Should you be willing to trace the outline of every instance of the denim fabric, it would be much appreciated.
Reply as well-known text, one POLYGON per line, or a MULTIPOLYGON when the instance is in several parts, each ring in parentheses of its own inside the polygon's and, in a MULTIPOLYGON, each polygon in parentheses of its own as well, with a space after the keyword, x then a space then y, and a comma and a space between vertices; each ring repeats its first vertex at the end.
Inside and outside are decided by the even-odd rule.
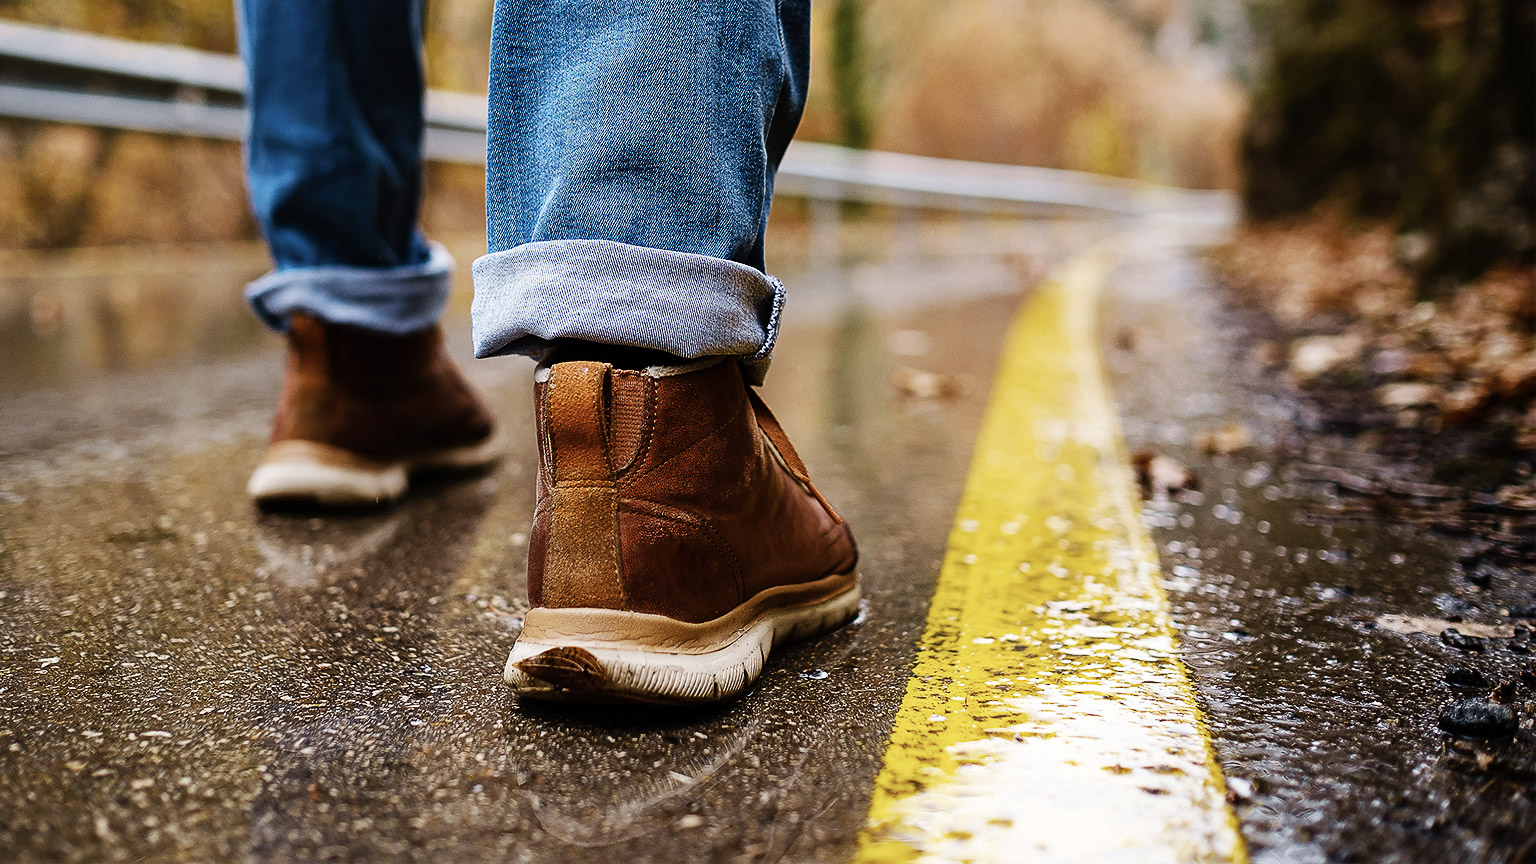
MULTIPOLYGON (((487 182, 488 255, 476 263, 475 336, 477 355, 544 354, 553 339, 577 339, 657 349, 687 357, 737 355, 759 379, 771 352, 784 289, 764 272, 763 239, 776 170, 803 110, 809 58, 809 0, 662 0, 627 4, 608 0, 497 0, 493 23, 487 182)), ((324 317, 394 331, 441 307, 447 284, 428 278, 436 258, 413 225, 420 193, 421 85, 419 0, 244 0, 242 45, 251 68, 252 127, 248 152, 252 198, 278 270, 251 287, 253 302, 269 321, 302 306, 324 317), (371 268, 376 280, 334 278, 340 268, 371 268), (382 302, 391 284, 410 299, 391 305, 382 302)))
POLYGON ((657 349, 688 359, 720 354, 741 356, 748 379, 760 384, 766 371, 784 299, 782 283, 745 264, 707 256, 653 249, 603 240, 553 240, 526 244, 477 260, 473 270, 477 288, 471 313, 477 344, 489 332, 504 340, 499 352, 541 356, 556 339, 573 339, 657 349))
POLYGON ((493 24, 487 186, 488 256, 476 263, 476 354, 537 353, 550 333, 657 348, 687 357, 721 354, 769 354, 778 284, 763 274, 763 239, 776 169, 803 110, 809 58, 809 1, 800 0, 651 0, 637 4, 604 0, 497 0, 493 24), (557 242, 609 240, 598 252, 557 242), (592 309, 610 310, 602 327, 594 327, 592 309), (611 268, 609 278, 594 278, 598 261, 611 268), (621 307, 615 300, 628 289, 634 301, 621 307), (744 344, 741 322, 755 321, 744 344), (701 266, 699 256, 720 260, 719 266, 701 266))
POLYGON ((431 325, 440 315, 450 288, 452 262, 443 250, 434 251, 416 226, 421 191, 422 85, 422 0, 240 0, 240 46, 247 65, 250 120, 246 152, 248 184, 253 208, 277 269, 248 288, 247 295, 262 320, 281 329, 291 311, 302 308, 328 320, 396 333, 431 325))
POLYGON ((454 260, 440 244, 429 244, 429 259, 419 264, 388 268, 369 268, 329 266, 297 267, 273 271, 248 285, 244 294, 260 318, 272 329, 285 330, 289 315, 300 310, 311 313, 331 323, 346 324, 400 335, 430 327, 439 320, 447 301, 454 260))

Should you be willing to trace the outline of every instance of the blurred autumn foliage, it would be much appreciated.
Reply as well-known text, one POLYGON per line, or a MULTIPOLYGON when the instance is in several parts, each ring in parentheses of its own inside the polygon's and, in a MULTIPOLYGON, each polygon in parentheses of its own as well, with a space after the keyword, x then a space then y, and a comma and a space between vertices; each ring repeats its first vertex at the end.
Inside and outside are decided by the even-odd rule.
POLYGON ((1236 188, 1240 181, 1238 145, 1247 98, 1217 54, 1225 37, 1215 10, 1240 8, 1240 3, 1199 0, 948 0, 940 7, 922 0, 833 0, 817 18, 811 104, 802 128, 803 137, 941 157, 1075 169, 1198 188, 1236 188))
POLYGON ((1394 453, 1408 463, 1432 467, 1437 480, 1498 491, 1500 506, 1536 514, 1536 481, 1529 456, 1536 451, 1536 4, 1528 0, 1257 0, 1254 7, 1270 50, 1244 139, 1248 222, 1212 258, 1237 293, 1256 301, 1277 324, 1292 379, 1318 396, 1322 411, 1357 432, 1370 450, 1394 453))
MULTIPOLYGON (((917 0, 826 0, 814 4, 812 89, 800 137, 938 156, 1073 168, 1187 186, 1235 188, 1239 182, 1238 143, 1246 100, 1240 86, 1202 51, 1197 6, 1233 7, 1242 0, 949 0, 941 7, 917 0)), ((0 120, 0 198, 18 205, 0 210, 0 247, 64 247, 162 241, 212 241, 255 236, 244 203, 238 148, 230 144, 0 120)), ((225 52, 234 51, 233 0, 0 0, 0 17, 225 52)), ((484 92, 492 0, 436 0, 429 3, 425 45, 431 85, 466 92, 484 92)), ((430 165, 424 220, 434 230, 475 230, 483 226, 482 172, 468 166, 430 165)))
POLYGON ((1356 466, 1375 465, 1384 473, 1374 479, 1376 468, 1345 480, 1345 489, 1376 496, 1375 511, 1419 525, 1472 534, 1526 550, 1523 561, 1536 562, 1525 543, 1536 529, 1536 341, 1536 270, 1523 266, 1496 266, 1434 301, 1416 300, 1416 275, 1401 261, 1399 236, 1385 223, 1365 229, 1336 212, 1315 213, 1304 219, 1246 224, 1212 254, 1212 262, 1237 299, 1258 308, 1271 323, 1251 354, 1252 360, 1308 395, 1310 423, 1350 439, 1356 466), (1414 497, 1430 487, 1404 488, 1386 476, 1445 485, 1427 498, 1414 497))
POLYGON ((137 40, 174 43, 205 50, 232 53, 236 50, 233 0, 0 0, 0 17, 40 24, 106 34, 137 40))
MULTIPOLYGON (((0 119, 0 202, 0 248, 61 248, 175 241, 223 241, 255 238, 257 229, 247 209, 239 147, 232 143, 0 119)), ((236 51, 233 0, 0 0, 0 17, 227 53, 236 51)), ((483 92, 491 0, 456 0, 430 3, 427 39, 429 74, 435 86, 483 92)), ((425 203, 424 221, 441 230, 477 230, 483 227, 483 172, 471 166, 429 165, 427 182, 434 192, 425 203)))
POLYGON ((1256 92, 1244 147, 1247 164, 1246 203, 1252 216, 1270 218, 1306 212, 1322 205, 1356 218, 1384 220, 1398 236, 1397 257, 1414 273, 1421 298, 1438 294, 1497 265, 1532 266, 1536 255, 1536 4, 1528 0, 1260 0, 1255 7, 1270 44, 1268 70, 1256 92))

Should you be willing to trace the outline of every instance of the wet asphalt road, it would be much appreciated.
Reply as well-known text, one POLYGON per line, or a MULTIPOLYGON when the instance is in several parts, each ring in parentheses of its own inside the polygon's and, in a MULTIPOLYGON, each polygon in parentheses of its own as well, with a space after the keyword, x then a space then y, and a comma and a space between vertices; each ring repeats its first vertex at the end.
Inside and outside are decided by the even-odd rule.
MULTIPOLYGON (((233 288, 262 267, 248 250, 139 278, 107 265, 80 265, 73 280, 48 267, 6 286, 7 378, 0 386, 0 673, 0 856, 8 860, 527 861, 839 860, 851 854, 941 557, 1003 330, 1037 269, 1078 244, 1083 227, 1009 229, 988 240, 961 224, 975 254, 926 260, 920 249, 893 259, 881 237, 831 263, 786 262, 796 288, 767 395, 827 492, 858 528, 868 605, 859 622, 821 641, 779 652, 748 696, 716 711, 577 710, 518 703, 500 683, 500 668, 525 611, 524 558, 532 499, 531 362, 503 360, 468 366, 521 447, 493 474, 424 489, 394 510, 322 519, 310 514, 258 514, 242 497, 243 482, 260 452, 276 390, 281 346, 251 323, 233 288), (908 367, 954 377, 962 392, 942 398, 907 397, 891 381, 908 367)), ((454 337, 462 357, 467 327, 458 307, 454 337)))
MULTIPOLYGON (((840 254, 785 228, 770 249, 807 251, 773 262, 793 290, 768 396, 828 494, 849 517, 861 541, 869 601, 858 623, 818 642, 781 651, 746 698, 717 710, 690 713, 572 709, 519 704, 500 684, 500 667, 526 607, 523 554, 532 502, 531 445, 488 475, 424 489, 396 509, 335 518, 255 512, 241 495, 276 399, 279 345, 246 315, 234 287, 264 267, 259 248, 74 256, 0 268, 0 424, 0 859, 24 861, 168 860, 839 861, 851 855, 940 562, 1002 337, 1021 295, 1041 272, 1107 230, 1099 225, 997 225, 960 221, 849 232, 840 254), (938 373, 946 395, 910 395, 914 373, 938 373)), ((1497 680, 1528 660, 1497 639, 1476 655, 1369 625, 1385 613, 1507 624, 1499 609, 1536 600, 1516 581, 1474 590, 1455 572, 1456 545, 1375 524, 1315 518, 1331 494, 1288 475, 1292 463, 1362 458, 1307 426, 1304 404, 1246 357, 1256 324, 1223 305, 1189 245, 1201 232, 1175 227, 1136 234, 1104 314, 1105 350, 1130 443, 1180 457, 1201 476, 1203 493, 1148 508, 1190 662, 1257 861, 1522 859, 1536 834, 1531 731, 1494 744, 1452 741, 1434 723, 1455 692, 1442 680, 1458 664, 1497 680), (1230 418, 1252 427, 1256 446, 1228 457, 1201 454, 1194 435, 1230 418)), ((468 366, 517 440, 531 443, 529 362, 502 359, 468 366)), ((464 293, 450 314, 457 351, 467 356, 464 293)))
POLYGON ((1255 346, 1274 335, 1260 316, 1223 302, 1198 259, 1175 232, 1150 232, 1132 244, 1100 321, 1103 349, 1130 446, 1172 456, 1195 471, 1201 490, 1146 507, 1184 647, 1255 862, 1524 861, 1536 859, 1536 688, 1520 682, 1520 672, 1534 669, 1525 637, 1475 640, 1470 651, 1444 643, 1440 630, 1481 624, 1517 634, 1536 623, 1509 618, 1510 608, 1536 604, 1536 578, 1511 572, 1478 587, 1458 563, 1472 541, 1431 535, 1379 517, 1359 518, 1359 507, 1339 509, 1339 490, 1307 479, 1313 466, 1381 467, 1366 445, 1328 430, 1255 346), (1442 711, 1455 701, 1482 696, 1503 681, 1516 682, 1509 700, 1524 726, 1510 738, 1467 740, 1446 735, 1437 724, 1442 711), (1234 423, 1247 427, 1253 444, 1226 455, 1205 453, 1199 438, 1234 423), (1392 615, 1422 619, 1426 632, 1402 633, 1377 623, 1392 615), (1486 682, 1478 686, 1452 686, 1446 676, 1470 678, 1469 669, 1486 682))

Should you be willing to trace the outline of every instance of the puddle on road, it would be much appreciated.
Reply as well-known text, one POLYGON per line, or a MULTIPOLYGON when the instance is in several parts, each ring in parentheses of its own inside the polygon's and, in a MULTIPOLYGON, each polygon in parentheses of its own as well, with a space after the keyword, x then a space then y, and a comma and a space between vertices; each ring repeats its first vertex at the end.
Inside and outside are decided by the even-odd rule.
MULTIPOLYGON (((184 366, 267 350, 274 344, 243 301, 243 285, 270 269, 270 260, 263 246, 254 243, 95 248, 72 250, 0 250, 0 397, 37 387, 60 387, 102 375, 174 365, 184 366)), ((809 302, 822 315, 827 304, 844 304, 850 295, 889 311, 931 305, 936 292, 949 301, 1007 293, 1022 278, 1030 281, 1070 248, 1102 229, 1082 223, 1023 222, 965 217, 913 218, 861 218, 827 225, 777 219, 770 230, 771 269, 789 283, 796 308, 809 302)), ((440 238, 459 262, 447 321, 466 319, 472 290, 469 264, 486 250, 482 234, 452 234, 440 238)))
POLYGON ((0 250, 0 337, 0 396, 39 386, 58 386, 108 373, 152 367, 173 359, 195 362, 249 351, 261 343, 262 330, 245 306, 239 291, 245 281, 264 272, 268 259, 260 246, 250 245, 147 249, 124 248, 32 253, 0 250))
POLYGON ((1463 544, 1371 518, 1329 517, 1338 492, 1298 471, 1297 463, 1355 458, 1347 441, 1306 430, 1306 411, 1287 390, 1249 362, 1244 339, 1252 320, 1220 305, 1208 278, 1185 250, 1151 245, 1135 270, 1128 268, 1104 313, 1105 350, 1130 444, 1170 455, 1195 470, 1201 489, 1144 510, 1158 544, 1188 663, 1197 682, 1256 862, 1475 860, 1512 862, 1536 854, 1535 736, 1529 728, 1536 711, 1531 688, 1517 691, 1526 727, 1511 739, 1472 742, 1450 738, 1437 725, 1443 708, 1478 692, 1446 683, 1452 669, 1474 669, 1491 683, 1511 679, 1532 660, 1519 639, 1487 639, 1481 651, 1461 651, 1434 634, 1375 624, 1388 614, 1506 628, 1531 626, 1505 616, 1509 607, 1536 603, 1536 586, 1509 579, 1478 588, 1456 566, 1463 544), (1252 445, 1227 455, 1203 453, 1199 434, 1234 422, 1252 429, 1252 445))

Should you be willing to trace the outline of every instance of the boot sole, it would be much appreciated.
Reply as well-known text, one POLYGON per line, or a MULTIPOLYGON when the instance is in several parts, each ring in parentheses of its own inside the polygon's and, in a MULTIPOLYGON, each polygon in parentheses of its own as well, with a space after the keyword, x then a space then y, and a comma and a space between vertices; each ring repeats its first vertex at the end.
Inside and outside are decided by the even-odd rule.
POLYGON ((857 571, 807 583, 767 589, 718 619, 696 625, 653 614, 589 608, 535 608, 527 614, 524 627, 507 660, 504 678, 523 697, 545 700, 587 702, 638 702, 677 705, 716 703, 736 697, 756 679, 774 647, 834 631, 857 617, 862 592, 857 571))
POLYGON ((316 442, 293 440, 273 444, 247 484, 247 492, 257 504, 309 505, 336 508, 369 506, 395 501, 405 494, 412 474, 440 471, 471 470, 493 464, 501 458, 505 448, 504 441, 498 432, 479 444, 444 449, 408 459, 392 461, 370 460, 340 448, 316 442))

